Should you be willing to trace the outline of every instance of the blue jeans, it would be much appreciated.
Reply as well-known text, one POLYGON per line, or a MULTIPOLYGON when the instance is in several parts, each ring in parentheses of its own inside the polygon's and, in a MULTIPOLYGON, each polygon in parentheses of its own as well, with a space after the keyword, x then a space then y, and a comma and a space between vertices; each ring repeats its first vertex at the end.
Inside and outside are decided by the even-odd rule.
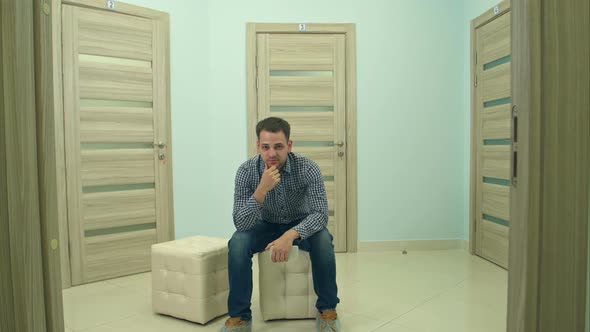
MULTIPOLYGON (((290 224, 274 224, 259 220, 252 229, 244 232, 236 231, 229 242, 228 264, 229 284, 228 310, 230 317, 240 317, 244 320, 251 320, 251 300, 253 284, 252 277, 252 258, 255 253, 262 252, 268 244, 281 236, 285 232, 295 226, 298 222, 290 224)), ((338 302, 336 279, 336 268, 332 234, 326 228, 303 240, 296 239, 293 244, 310 253, 314 290, 318 297, 316 304, 317 310, 335 309, 338 302)))

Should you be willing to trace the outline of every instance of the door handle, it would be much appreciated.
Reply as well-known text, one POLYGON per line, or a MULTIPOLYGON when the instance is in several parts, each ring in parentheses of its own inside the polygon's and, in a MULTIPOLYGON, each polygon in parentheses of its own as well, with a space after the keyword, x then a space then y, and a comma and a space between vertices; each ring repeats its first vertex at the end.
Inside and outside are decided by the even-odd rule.
POLYGON ((512 158, 511 163, 511 184, 513 187, 517 187, 518 179, 517 175, 518 157, 518 113, 517 106, 513 104, 512 109, 512 113, 511 115, 512 123, 511 129, 512 135, 511 158, 512 158))

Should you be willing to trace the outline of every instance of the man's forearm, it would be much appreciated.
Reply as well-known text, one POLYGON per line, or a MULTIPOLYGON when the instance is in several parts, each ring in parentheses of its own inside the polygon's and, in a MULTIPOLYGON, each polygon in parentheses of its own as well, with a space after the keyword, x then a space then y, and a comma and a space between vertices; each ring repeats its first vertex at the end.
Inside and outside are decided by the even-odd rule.
POLYGON ((283 236, 287 237, 292 242, 300 237, 300 234, 294 229, 290 229, 284 233, 283 236))
POLYGON ((236 206, 233 215, 234 223, 238 231, 245 231, 253 227, 256 222, 259 213, 260 207, 259 203, 252 197, 251 197, 239 206, 236 206))
POLYGON ((256 190, 253 195, 253 198, 260 204, 262 204, 264 201, 268 192, 264 189, 263 189, 259 186, 256 190))
POLYGON ((314 234, 322 229, 327 226, 328 217, 326 213, 314 213, 309 215, 296 226, 294 228, 298 233, 301 238, 306 238, 314 234))

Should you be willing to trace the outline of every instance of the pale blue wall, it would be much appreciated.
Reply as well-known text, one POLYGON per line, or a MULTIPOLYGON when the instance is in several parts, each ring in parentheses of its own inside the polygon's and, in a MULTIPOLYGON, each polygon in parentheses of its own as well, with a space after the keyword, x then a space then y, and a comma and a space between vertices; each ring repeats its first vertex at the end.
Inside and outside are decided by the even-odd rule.
POLYGON ((488 1, 460 0, 415 0, 326 1, 228 0, 203 1, 179 0, 128 0, 127 2, 168 12, 171 20, 171 76, 174 159, 174 189, 176 236, 180 238, 196 234, 229 237, 233 230, 231 215, 234 173, 246 155, 245 22, 356 22, 357 32, 358 151, 359 241, 409 239, 458 239, 467 237, 469 152, 468 53, 469 20, 493 4, 488 1))

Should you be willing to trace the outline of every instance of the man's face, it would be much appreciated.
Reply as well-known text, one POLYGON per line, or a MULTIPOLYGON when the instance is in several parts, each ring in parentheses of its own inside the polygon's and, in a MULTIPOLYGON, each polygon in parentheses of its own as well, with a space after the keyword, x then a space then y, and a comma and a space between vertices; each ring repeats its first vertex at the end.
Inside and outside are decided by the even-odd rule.
POLYGON ((286 161, 288 153, 292 150, 292 141, 287 141, 285 134, 281 131, 275 133, 264 130, 262 130, 259 135, 259 139, 257 142, 257 152, 261 155, 266 167, 274 166, 280 170, 284 165, 286 161))

